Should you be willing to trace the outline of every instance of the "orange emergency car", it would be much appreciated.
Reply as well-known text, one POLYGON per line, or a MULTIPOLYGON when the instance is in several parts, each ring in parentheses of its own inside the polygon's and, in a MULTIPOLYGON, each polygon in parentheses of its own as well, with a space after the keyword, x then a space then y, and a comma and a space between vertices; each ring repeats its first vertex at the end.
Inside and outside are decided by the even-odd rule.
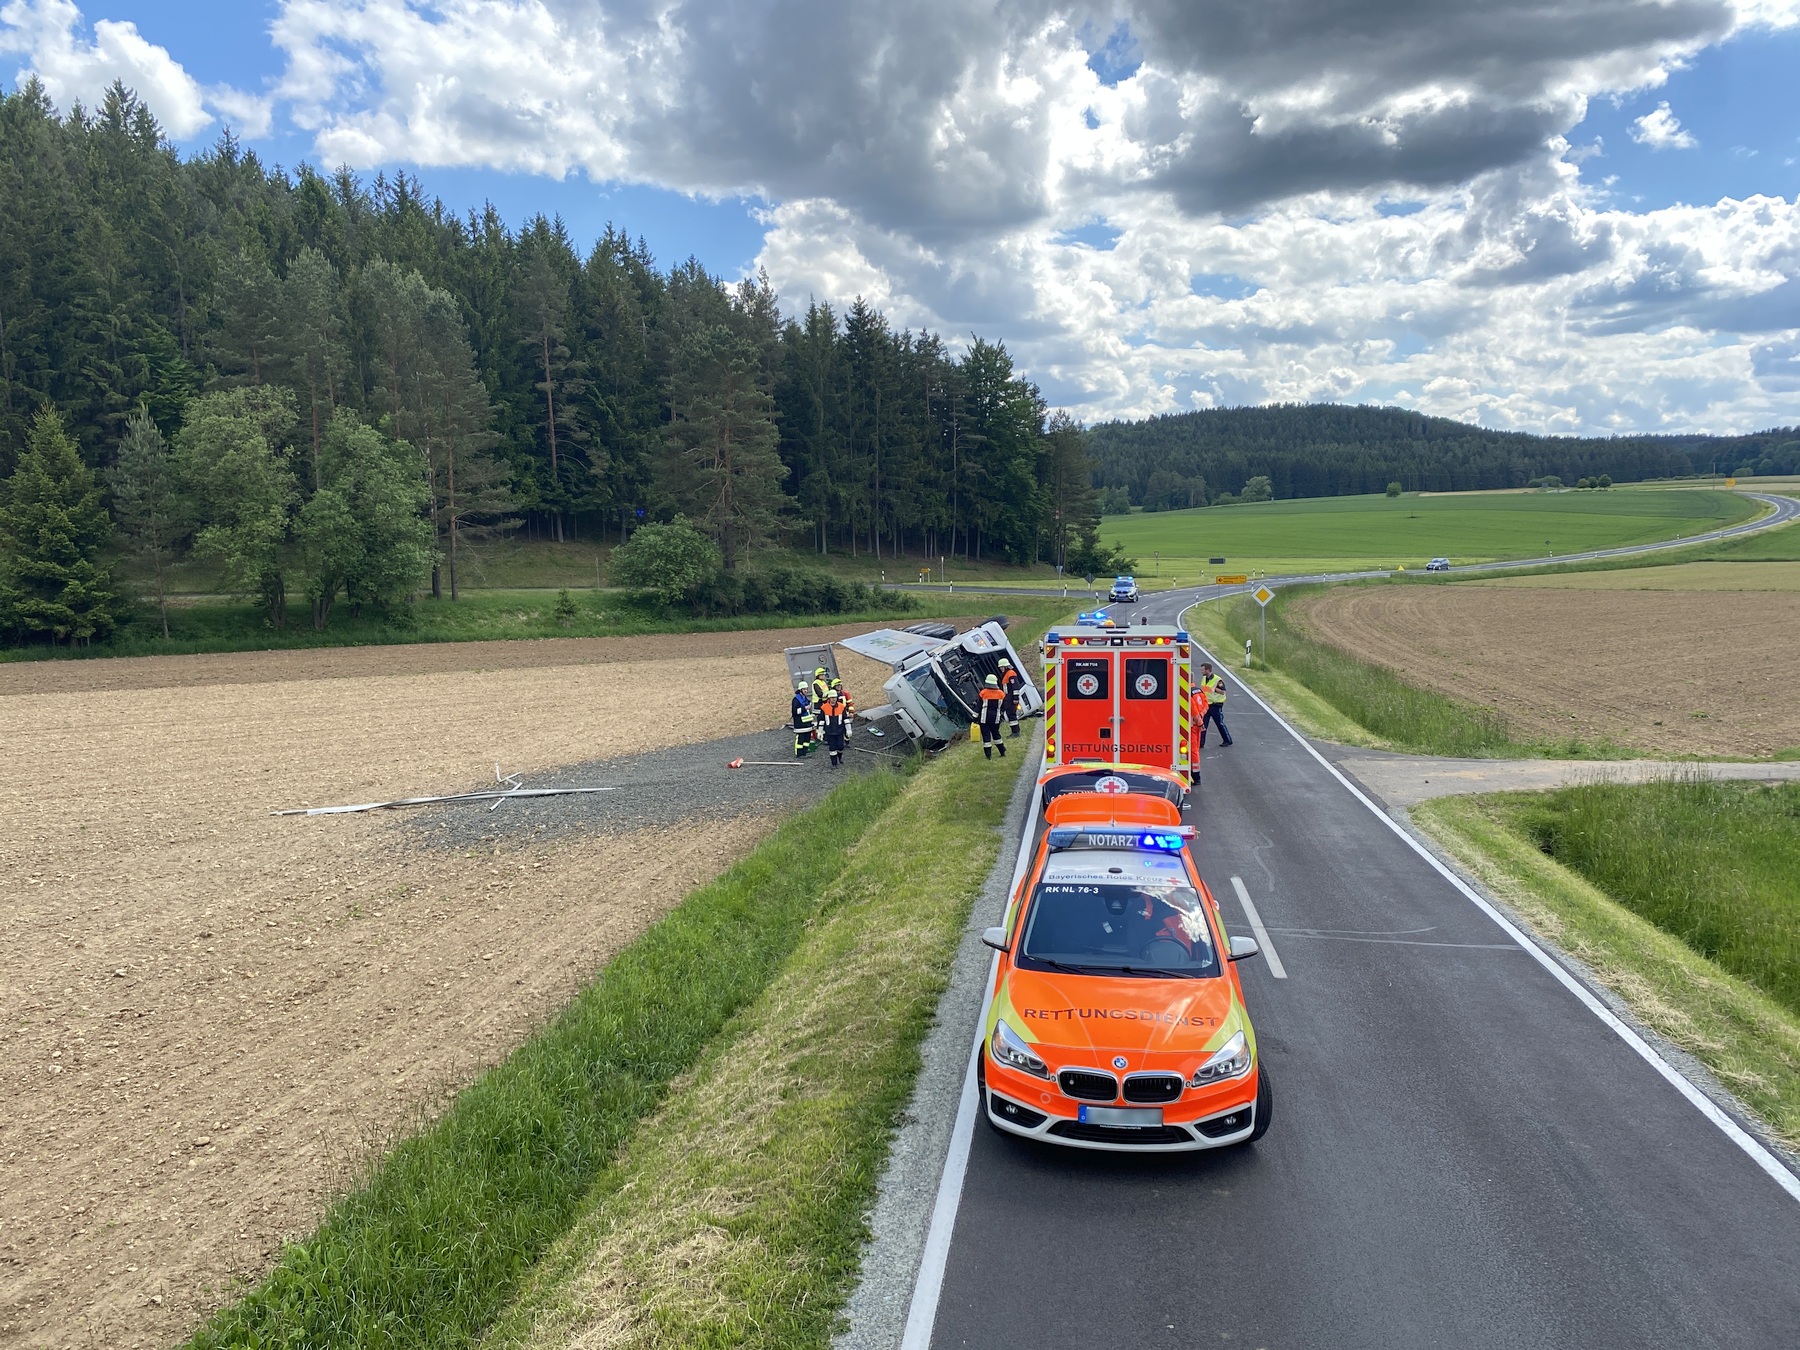
POLYGON ((999 952, 978 1069, 985 1115, 1000 1131, 1074 1147, 1131 1151, 1184 1151, 1248 1143, 1268 1130, 1272 1101, 1269 1075, 1259 1057, 1235 962, 1258 952, 1254 940, 1225 934, 1218 904, 1199 877, 1188 848, 1193 829, 1173 823, 1174 809, 1166 799, 1133 795, 1108 798, 1084 795, 1063 797, 1004 926, 988 929, 983 940, 999 952))
POLYGON ((1162 766, 1133 764, 1105 765, 1076 763, 1052 767, 1040 775, 1039 782, 1041 804, 1047 819, 1054 819, 1053 810, 1058 802, 1072 795, 1097 796, 1108 800, 1129 795, 1161 798, 1173 804, 1179 811, 1188 801, 1190 784, 1185 774, 1162 766))

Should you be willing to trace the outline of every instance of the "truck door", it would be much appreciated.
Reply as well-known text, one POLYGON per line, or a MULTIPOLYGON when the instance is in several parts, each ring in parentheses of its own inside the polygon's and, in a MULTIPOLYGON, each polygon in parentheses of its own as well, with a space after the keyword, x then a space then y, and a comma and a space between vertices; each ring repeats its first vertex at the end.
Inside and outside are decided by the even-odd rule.
POLYGON ((1062 688, 1062 763, 1078 760, 1098 760, 1111 763, 1117 760, 1114 742, 1116 683, 1114 676, 1116 655, 1109 652, 1097 651, 1090 654, 1069 654, 1064 661, 1062 688))
POLYGON ((1121 681, 1121 714, 1116 744, 1119 761, 1169 767, 1175 763, 1175 706, 1170 655, 1166 651, 1151 655, 1128 655, 1123 657, 1124 677, 1121 681))

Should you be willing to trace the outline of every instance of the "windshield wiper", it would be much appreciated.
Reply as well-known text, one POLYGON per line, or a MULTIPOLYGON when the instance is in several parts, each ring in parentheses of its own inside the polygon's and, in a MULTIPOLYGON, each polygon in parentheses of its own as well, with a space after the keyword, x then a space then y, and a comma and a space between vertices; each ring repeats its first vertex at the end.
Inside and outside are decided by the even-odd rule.
POLYGON ((1163 968, 1151 968, 1128 966, 1112 967, 1121 973, 1137 976, 1147 976, 1163 978, 1189 978, 1184 973, 1163 968))
POLYGON ((1069 973, 1086 974, 1105 973, 1116 969, 1118 967, 1085 965, 1061 961, 1051 958, 1036 956, 1026 953, 1028 958, 1055 969, 1069 973))

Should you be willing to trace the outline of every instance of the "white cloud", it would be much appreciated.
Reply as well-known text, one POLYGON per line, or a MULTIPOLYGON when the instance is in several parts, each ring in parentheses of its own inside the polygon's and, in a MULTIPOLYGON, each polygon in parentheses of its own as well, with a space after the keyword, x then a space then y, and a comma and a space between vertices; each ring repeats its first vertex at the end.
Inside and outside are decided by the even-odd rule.
MULTIPOLYGON (((70 0, 11 0, 0 13, 0 43, 86 98, 116 73, 140 87, 173 131, 216 113, 254 136, 278 113, 308 132, 325 164, 466 166, 649 184, 699 196, 760 198, 767 232, 760 258, 788 304, 867 297, 902 325, 1002 337, 1054 401, 1090 417, 1291 398, 1386 400, 1500 426, 1562 431, 1722 429, 1800 420, 1792 353, 1800 347, 1800 206, 1775 197, 1634 213, 1582 181, 1582 163, 1601 149, 1568 144, 1591 99, 1654 90, 1695 54, 1743 29, 1800 22, 1800 0, 1438 0, 1423 21, 1418 0, 1289 0, 1246 7, 1240 0, 1016 0, 283 0, 271 33, 286 67, 267 97, 198 88, 129 25, 99 23, 85 44, 70 0)), ((1633 124, 1633 138, 1660 149, 1694 143, 1665 103, 1633 124)))
POLYGON ((1673 114, 1667 101, 1662 101, 1656 109, 1632 121, 1631 139, 1654 150, 1694 148, 1698 143, 1697 139, 1682 126, 1678 118, 1673 114))
POLYGON ((24 57, 15 77, 18 83, 35 74, 54 103, 66 109, 78 101, 90 109, 98 106, 115 80, 134 91, 170 137, 186 141, 222 118, 240 135, 254 138, 268 135, 272 125, 273 101, 223 85, 203 89, 165 48, 145 40, 133 22, 101 19, 94 22, 91 42, 82 35, 83 14, 71 0, 9 0, 0 7, 0 52, 24 57))
POLYGON ((93 41, 84 41, 78 34, 82 15, 72 0, 11 0, 0 8, 0 52, 19 54, 27 60, 17 73, 20 80, 35 73, 54 102, 65 107, 78 100, 90 107, 97 105, 115 78, 134 90, 171 135, 186 139, 210 123, 199 86, 164 48, 145 41, 133 23, 101 20, 93 24, 93 41))

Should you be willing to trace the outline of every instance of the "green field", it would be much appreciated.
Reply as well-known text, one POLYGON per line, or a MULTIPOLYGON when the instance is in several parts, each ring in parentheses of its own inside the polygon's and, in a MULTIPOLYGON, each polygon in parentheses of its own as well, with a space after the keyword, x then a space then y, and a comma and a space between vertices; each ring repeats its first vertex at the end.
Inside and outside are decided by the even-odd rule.
POLYGON ((1421 566, 1440 554, 1459 564, 1621 547, 1695 534, 1747 520, 1764 509, 1756 502, 1722 490, 1656 491, 1617 489, 1608 492, 1492 493, 1318 498, 1108 517, 1102 525, 1102 541, 1123 546, 1138 562, 1139 579, 1194 579, 1216 572, 1285 573, 1421 566), (1216 555, 1228 559, 1222 567, 1206 563, 1216 555))

